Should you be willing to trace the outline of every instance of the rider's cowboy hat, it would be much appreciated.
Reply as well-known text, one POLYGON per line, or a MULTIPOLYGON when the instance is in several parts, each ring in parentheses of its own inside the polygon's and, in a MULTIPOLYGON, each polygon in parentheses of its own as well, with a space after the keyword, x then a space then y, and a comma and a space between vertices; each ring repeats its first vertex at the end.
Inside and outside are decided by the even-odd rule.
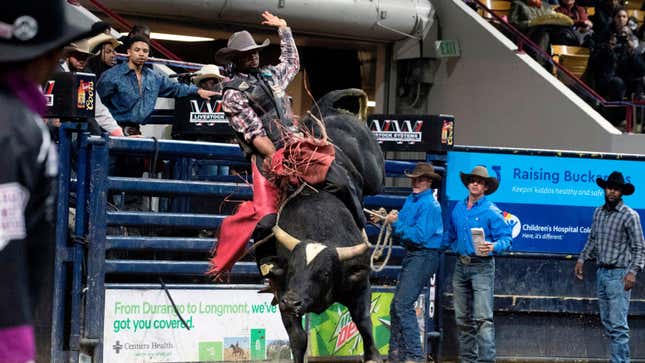
POLYGON ((471 173, 466 173, 460 172, 460 176, 463 184, 467 187, 472 177, 477 177, 481 178, 485 181, 485 185, 489 188, 483 193, 486 195, 492 194, 498 189, 499 183, 498 178, 490 177, 487 168, 483 166, 477 166, 472 169, 471 173))
POLYGON ((97 53, 101 50, 96 48, 106 43, 109 43, 115 48, 123 43, 115 38, 114 36, 105 33, 101 33, 97 35, 88 39, 87 40, 88 48, 91 53, 97 53))
POLYGON ((269 45, 270 41, 266 39, 260 44, 256 44, 251 34, 247 31, 240 31, 232 34, 228 40, 227 47, 218 50, 215 55, 215 59, 218 64, 226 64, 230 62, 234 54, 262 49, 269 45))
POLYGON ((614 171, 608 176, 606 180, 599 178, 596 179, 596 183, 602 188, 605 189, 607 186, 614 187, 621 191, 623 195, 630 195, 634 193, 635 189, 634 185, 630 183, 625 183, 625 180, 623 174, 617 171, 614 171))
POLYGON ((92 30, 88 27, 81 27, 71 23, 66 17, 64 7, 68 6, 64 0, 24 0, 14 3, 10 6, 4 6, 0 14, 0 62, 16 62, 29 60, 70 43, 97 34, 97 30, 92 30))
POLYGON ((417 178, 421 176, 426 176, 434 180, 439 181, 441 180, 441 176, 434 172, 434 168, 432 164, 423 162, 421 162, 416 165, 414 169, 410 172, 406 170, 404 173, 407 177, 413 178, 417 178))
POLYGON ((196 74, 192 79, 195 85, 199 85, 200 82, 205 79, 214 78, 220 80, 226 78, 220 74, 218 66, 211 64, 207 64, 202 67, 196 74))

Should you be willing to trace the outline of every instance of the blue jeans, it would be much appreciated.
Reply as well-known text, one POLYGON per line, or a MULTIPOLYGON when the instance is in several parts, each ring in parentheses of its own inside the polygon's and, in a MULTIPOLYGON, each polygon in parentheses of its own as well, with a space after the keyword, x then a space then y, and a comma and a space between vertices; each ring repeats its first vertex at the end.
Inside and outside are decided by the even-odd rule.
POLYGON ((423 289, 429 282, 432 276, 436 271, 439 261, 439 255, 438 250, 420 249, 418 250, 408 250, 402 261, 399 279, 390 309, 391 323, 391 332, 388 357, 389 362, 396 362, 409 360, 426 362, 426 358, 422 350, 418 323, 414 305, 423 289))
POLYGON ((627 321, 631 291, 624 291, 624 280, 627 270, 623 268, 610 269, 602 268, 597 268, 597 290, 599 307, 601 320, 606 334, 611 339, 611 363, 622 363, 630 361, 629 342, 629 329, 627 321))
POLYGON ((458 334, 460 362, 494 362, 496 358, 494 325, 493 320, 493 301, 495 265, 494 259, 490 258, 481 262, 465 264, 458 260, 455 266, 453 277, 454 308, 458 334))

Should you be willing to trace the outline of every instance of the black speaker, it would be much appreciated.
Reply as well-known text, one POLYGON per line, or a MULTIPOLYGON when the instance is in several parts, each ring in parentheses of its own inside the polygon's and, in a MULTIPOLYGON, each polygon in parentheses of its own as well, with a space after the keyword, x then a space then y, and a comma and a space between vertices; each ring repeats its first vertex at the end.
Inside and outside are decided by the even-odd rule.
POLYGON ((96 79, 95 75, 91 73, 73 72, 60 72, 54 74, 51 79, 47 81, 44 87, 44 93, 47 100, 47 109, 45 117, 50 118, 60 118, 66 120, 82 121, 94 117, 95 109, 95 91, 96 79))
POLYGON ((406 151, 429 152, 444 153, 454 145, 454 117, 449 115, 372 115, 368 117, 368 125, 370 130, 376 138, 379 143, 383 151, 406 151))

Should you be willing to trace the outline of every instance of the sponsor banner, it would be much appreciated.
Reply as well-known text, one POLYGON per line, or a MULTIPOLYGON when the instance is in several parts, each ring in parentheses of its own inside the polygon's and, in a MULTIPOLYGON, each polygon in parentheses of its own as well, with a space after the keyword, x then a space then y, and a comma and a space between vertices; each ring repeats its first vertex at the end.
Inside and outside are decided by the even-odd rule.
POLYGON ((449 115, 370 115, 368 121, 368 127, 381 146, 384 151, 400 151, 443 152, 453 146, 454 136, 454 117, 449 115))
MULTIPOLYGON (((597 178, 605 178, 613 171, 617 170, 623 173, 627 181, 635 185, 645 185, 645 175, 642 171, 645 162, 632 160, 616 160, 535 155, 499 154, 456 151, 449 151, 447 161, 446 193, 450 212, 456 201, 467 197, 467 192, 460 178, 460 172, 469 173, 476 165, 482 165, 487 167, 491 175, 499 179, 500 183, 498 190, 486 198, 497 204, 503 211, 505 220, 513 226, 513 251, 555 253, 579 253, 587 240, 594 210, 604 203, 604 192, 596 183, 597 178)), ((625 202, 639 213, 642 219, 645 215, 645 194, 636 194, 624 197, 625 202)))
POLYGON ((186 322, 188 329, 178 317, 164 290, 106 289, 103 362, 181 362, 272 360, 291 359, 287 333, 284 329, 278 308, 270 304, 272 294, 259 294, 254 290, 211 290, 197 289, 193 290, 173 289, 169 290, 179 312, 186 322))
MULTIPOLYGON (((321 314, 308 314, 309 322, 309 340, 310 356, 315 357, 342 356, 358 356, 363 354, 363 344, 361 336, 346 307, 336 302, 321 314)), ((387 355, 389 347, 390 333, 390 307, 394 294, 390 292, 372 292, 371 317, 375 344, 380 354, 387 355)), ((415 308, 420 329, 420 339, 425 334, 424 313, 424 295, 422 293, 415 304, 415 308)))

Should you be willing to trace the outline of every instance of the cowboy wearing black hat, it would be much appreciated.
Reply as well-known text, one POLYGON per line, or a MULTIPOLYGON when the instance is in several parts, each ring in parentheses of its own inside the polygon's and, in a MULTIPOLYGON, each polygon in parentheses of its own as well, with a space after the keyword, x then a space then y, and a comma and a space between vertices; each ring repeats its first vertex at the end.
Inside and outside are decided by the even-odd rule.
POLYGON ((444 234, 442 249, 451 248, 458 256, 453 275, 454 309, 458 330, 459 354, 462 361, 473 362, 494 362, 496 358, 495 340, 493 318, 493 292, 495 269, 495 261, 492 255, 501 253, 510 248, 512 239, 511 228, 504 220, 501 210, 485 197, 497 191, 499 184, 498 179, 490 176, 485 166, 477 166, 469 173, 460 173, 461 180, 469 193, 466 199, 457 202, 450 216, 447 230, 444 234), (475 239, 476 233, 483 234, 481 241, 475 239))
MULTIPOLYGON (((54 180, 57 170, 55 150, 41 116, 46 110, 45 98, 39 88, 48 78, 62 54, 63 47, 71 42, 93 35, 90 29, 82 29, 70 23, 65 19, 64 0, 24 0, 18 3, 3 4, 0 14, 0 111, 0 171, 0 260, 0 362, 24 362, 36 360, 36 345, 45 351, 48 344, 44 342, 35 343, 37 336, 43 338, 46 334, 35 334, 32 319, 39 301, 51 300, 51 281, 47 279, 53 275, 54 255, 54 230, 53 209, 55 197, 54 180)), ((43 321, 47 320, 48 313, 41 316, 43 321)))
POLYGON ((576 277, 583 280, 583 265, 586 260, 595 258, 597 265, 597 290, 601 321, 611 341, 611 362, 629 362, 629 329, 627 320, 631 290, 635 284, 637 275, 643 268, 645 264, 645 244, 642 227, 638 213, 624 203, 622 199, 622 195, 632 195, 636 188, 630 183, 626 182, 622 173, 614 171, 605 179, 599 178, 595 181, 605 192, 605 204, 597 208, 594 213, 592 225, 588 240, 577 261, 574 270, 576 277))

